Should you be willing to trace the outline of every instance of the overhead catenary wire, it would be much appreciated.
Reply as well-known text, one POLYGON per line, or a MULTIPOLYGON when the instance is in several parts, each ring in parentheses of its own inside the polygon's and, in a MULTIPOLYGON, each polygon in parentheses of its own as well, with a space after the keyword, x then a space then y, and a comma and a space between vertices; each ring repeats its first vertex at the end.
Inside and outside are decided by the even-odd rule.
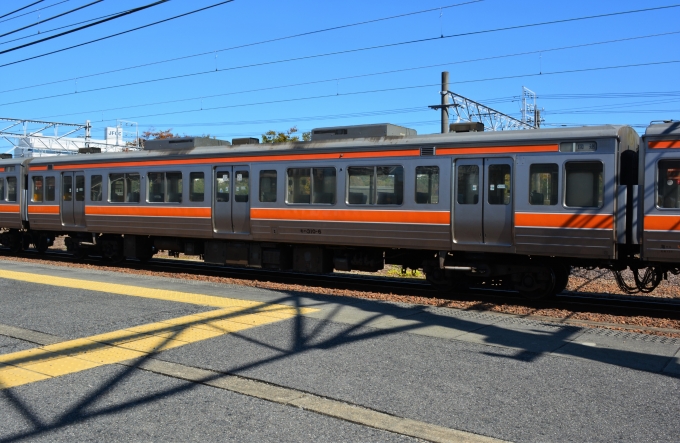
POLYGON ((45 0, 39 0, 25 6, 19 8, 8 13, 6 13, 2 15, 0 15, 0 18, 3 18, 14 14, 28 8, 44 1, 45 0))
POLYGON ((59 14, 36 22, 11 31, 5 33, 0 35, 0 37, 4 37, 24 30, 58 18, 72 13, 102 2, 104 0, 96 0, 92 2, 59 14))
MULTIPOLYGON (((100 112, 174 103, 185 101, 199 100, 260 91, 273 90, 347 80, 383 75, 450 65, 468 63, 528 55, 539 53, 549 52, 628 41, 637 39, 650 38, 675 34, 680 34, 680 30, 668 33, 655 34, 589 43, 537 50, 457 61, 414 67, 347 76, 282 85, 218 94, 214 94, 188 98, 137 105, 95 110, 45 117, 50 118, 81 114, 91 112, 100 112)), ((86 93, 150 83, 213 73, 213 70, 181 75, 108 86, 77 91, 77 94, 81 95, 86 93)), ((64 93, 4 103, 0 103, 0 106, 5 106, 68 96, 76 94, 76 92, 64 93)), ((11 91, 0 91, 2 93, 11 91)))
POLYGON ((436 10, 456 7, 480 2, 485 0, 473 0, 462 3, 459 3, 432 9, 423 10, 354 23, 300 33, 231 47, 211 51, 203 52, 137 65, 80 76, 76 78, 71 78, 59 80, 2 91, 0 93, 22 90, 45 86, 82 79, 141 68, 170 62, 183 60, 191 58, 234 50, 296 38, 358 26, 420 14, 436 10))
MULTIPOLYGON (((0 65, 0 68, 47 56, 94 43, 108 39, 153 26, 200 12, 225 4, 233 2, 235 0, 226 0, 218 3, 194 10, 181 14, 131 29, 106 36, 57 50, 30 57, 12 62, 0 65)), ((164 2, 169 0, 161 0, 164 2)), ((4 52, 0 52, 1 55, 4 52)))
POLYGON ((39 11, 54 7, 67 2, 71 0, 62 0, 57 2, 50 5, 46 6, 26 12, 22 14, 17 15, 13 17, 6 18, 2 20, 0 20, 0 24, 1 23, 13 20, 39 11))
POLYGON ((0 55, 47 41, 73 33, 95 26, 102 24, 109 21, 124 17, 128 15, 148 9, 170 1, 168 0, 157 0, 159 1, 139 7, 131 9, 107 18, 67 31, 55 35, 20 45, 15 47, 0 51, 0 55))

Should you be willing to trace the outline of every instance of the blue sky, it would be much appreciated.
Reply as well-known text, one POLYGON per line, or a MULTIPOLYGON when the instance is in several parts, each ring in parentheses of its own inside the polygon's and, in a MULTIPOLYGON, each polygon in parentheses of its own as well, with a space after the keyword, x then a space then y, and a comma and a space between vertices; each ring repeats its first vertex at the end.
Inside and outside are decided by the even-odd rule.
MULTIPOLYGON (((316 127, 388 122, 415 128, 420 134, 439 132, 439 114, 426 107, 439 102, 440 71, 450 71, 452 91, 514 116, 519 116, 519 98, 523 85, 538 93, 546 126, 612 123, 635 125, 640 132, 652 120, 680 118, 680 7, 517 29, 444 38, 437 37, 602 14, 674 5, 673 1, 593 0, 552 1, 464 0, 375 1, 343 0, 291 1, 237 0, 205 11, 92 44, 0 68, 0 116, 77 123, 92 122, 94 138, 103 138, 104 127, 115 125, 117 119, 137 121, 141 132, 152 127, 189 135, 209 134, 223 139, 258 136, 270 129, 283 130, 295 125, 303 132, 316 127), (406 16, 261 44, 250 44, 313 31, 402 15, 406 16), (270 62, 432 38, 427 41, 277 63, 270 62), (89 75, 150 63, 145 67, 93 76, 89 75), (157 62, 201 53, 205 54, 165 63, 157 62), (187 76, 163 81, 157 79, 183 75, 187 76)), ((175 0, 85 30, 0 55, 2 65, 99 38, 217 3, 218 0, 175 0)), ((105 0, 82 10, 0 38, 0 51, 55 34, 49 30, 141 6, 153 0, 105 0)), ((0 19, 0 35, 92 2, 88 0, 45 0, 18 13, 0 19)), ((36 0, 2 0, 0 15, 29 4, 36 0)), ((1 140, 0 151, 6 150, 10 143, 1 140)))

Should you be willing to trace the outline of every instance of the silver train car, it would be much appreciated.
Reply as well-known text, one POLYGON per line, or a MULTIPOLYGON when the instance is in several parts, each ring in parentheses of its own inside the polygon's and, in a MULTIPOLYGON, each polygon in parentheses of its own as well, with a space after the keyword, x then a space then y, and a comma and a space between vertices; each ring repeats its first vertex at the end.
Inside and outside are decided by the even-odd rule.
POLYGON ((0 243, 16 252, 33 245, 42 252, 59 236, 66 236, 66 247, 76 256, 92 255, 115 261, 127 258, 147 260, 158 250, 202 256, 209 263, 324 273, 336 270, 378 271, 387 263, 424 271, 429 281, 443 288, 489 285, 507 287, 533 299, 548 296, 566 288, 571 265, 599 267, 619 272, 630 267, 635 273, 635 286, 628 286, 629 292, 653 290, 667 272, 678 272, 680 258, 680 125, 674 122, 651 125, 642 140, 630 126, 607 126, 519 131, 415 135, 415 131, 390 125, 314 129, 312 141, 270 145, 200 146, 189 138, 151 142, 143 152, 0 160, 0 243), (638 278, 638 270, 646 268, 648 273, 638 278))

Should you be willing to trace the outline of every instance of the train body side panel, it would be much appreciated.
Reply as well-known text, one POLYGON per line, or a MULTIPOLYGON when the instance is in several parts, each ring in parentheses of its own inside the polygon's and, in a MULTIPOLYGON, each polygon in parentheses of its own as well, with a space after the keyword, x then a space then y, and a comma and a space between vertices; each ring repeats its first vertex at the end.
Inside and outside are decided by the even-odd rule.
POLYGON ((647 261, 680 264, 680 123, 674 123, 650 126, 644 138, 644 190, 640 196, 643 208, 642 221, 643 225, 642 240, 642 258, 647 261))

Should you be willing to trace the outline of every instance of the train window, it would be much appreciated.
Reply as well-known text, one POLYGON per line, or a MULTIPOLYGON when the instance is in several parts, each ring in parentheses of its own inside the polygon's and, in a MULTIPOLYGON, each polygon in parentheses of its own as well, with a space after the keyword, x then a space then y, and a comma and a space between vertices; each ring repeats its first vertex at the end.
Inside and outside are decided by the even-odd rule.
POLYGON ((312 168, 312 203, 317 204, 336 204, 336 168, 312 168))
POLYGON ((489 184, 488 197, 488 203, 494 205, 506 205, 510 204, 511 194, 511 166, 507 164, 498 164, 496 165, 489 165, 488 170, 488 180, 489 184))
POLYGON ((287 170, 287 183, 288 181, 286 203, 311 203, 311 168, 292 168, 287 170))
POLYGON ((17 192, 16 187, 16 178, 14 177, 7 177, 5 182, 6 194, 6 201, 11 202, 15 202, 16 200, 16 196, 17 192))
POLYGON ((72 201, 72 177, 69 175, 65 175, 63 176, 62 177, 62 197, 63 201, 72 201))
POLYGON ((457 202, 462 205, 473 204, 477 204, 479 201, 479 167, 476 165, 460 165, 458 168, 457 193, 457 202))
POLYGON ((240 202, 244 203, 249 201, 249 171, 241 171, 238 170, 234 171, 235 177, 235 202, 240 202))
POLYGON ((140 175, 137 173, 118 173, 114 174, 109 174, 109 202, 131 202, 138 203, 140 200, 140 175))
POLYGON ((347 204, 374 204, 375 188, 375 167, 348 167, 347 171, 349 179, 349 183, 347 199, 347 204))
POLYGON ((0 177, 0 201, 6 200, 5 199, 5 179, 2 177, 0 177))
POLYGON ((189 193, 190 201, 195 202, 204 202, 205 183, 204 172, 190 172, 190 185, 189 193))
POLYGON ((273 170, 266 170, 260 172, 259 190, 259 202, 276 202, 277 198, 277 171, 273 170))
POLYGON ((603 173, 603 164, 600 162, 567 162, 565 165, 566 181, 565 204, 568 207, 601 207, 603 204, 604 188, 603 173))
POLYGON ((32 182, 32 202, 43 202, 43 197, 44 187, 43 189, 44 180, 42 176, 34 176, 32 182))
POLYGON ((379 205, 401 205, 403 202, 403 166, 380 166, 376 168, 376 181, 377 199, 376 203, 379 205))
POLYGON ((216 174, 215 190, 215 194, 216 202, 229 202, 230 186, 230 173, 226 171, 218 171, 216 174))
POLYGON ((49 201, 52 202, 56 200, 56 187, 55 176, 45 177, 45 201, 49 201))
POLYGON ((103 189, 102 186, 102 175, 93 175, 91 178, 91 201, 102 201, 102 194, 103 189))
POLYGON ((597 143, 593 141, 587 142, 566 142, 560 143, 559 148, 560 152, 595 152, 597 149, 597 143))
POLYGON ((7 199, 5 199, 9 202, 16 202, 17 200, 17 181, 16 177, 8 177, 6 178, 7 190, 7 199))
POLYGON ((182 195, 183 187, 182 172, 169 172, 164 175, 166 175, 166 183, 167 189, 166 198, 166 202, 178 203, 182 203, 182 195))
POLYGON ((75 184, 75 200, 78 201, 84 201, 85 199, 85 179, 84 175, 76 175, 75 184))
POLYGON ((658 164, 657 202, 658 208, 680 208, 680 160, 661 160, 658 164))
POLYGON ((529 201, 531 205, 556 205, 558 201, 558 189, 559 169, 557 164, 532 164, 530 167, 530 178, 529 201))
POLYGON ((439 168, 436 166, 418 166, 416 170, 415 199, 416 203, 421 204, 438 204, 439 177, 439 168))
POLYGON ((169 172, 167 173, 161 172, 159 173, 148 173, 148 202, 164 202, 181 203, 182 199, 182 172, 169 172))

